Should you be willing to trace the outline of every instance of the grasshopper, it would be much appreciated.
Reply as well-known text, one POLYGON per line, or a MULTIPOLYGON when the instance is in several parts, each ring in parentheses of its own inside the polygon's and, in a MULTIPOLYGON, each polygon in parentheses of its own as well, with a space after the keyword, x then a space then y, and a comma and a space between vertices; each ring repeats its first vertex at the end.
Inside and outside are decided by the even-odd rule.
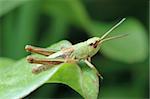
POLYGON ((106 41, 114 39, 123 37, 127 35, 127 34, 120 35, 108 37, 106 38, 107 35, 113 30, 121 24, 125 19, 124 17, 123 19, 109 30, 101 37, 93 37, 89 39, 86 41, 78 43, 74 45, 70 45, 70 46, 66 48, 62 48, 61 50, 56 52, 54 51, 43 48, 35 47, 30 45, 26 45, 25 50, 29 52, 41 54, 48 57, 44 58, 38 58, 31 56, 27 56, 27 61, 30 63, 38 64, 36 66, 32 68, 32 73, 37 74, 43 71, 45 71, 52 66, 57 65, 63 63, 75 63, 81 60, 82 60, 91 68, 97 71, 98 74, 100 75, 93 64, 91 64, 91 57, 95 55, 99 50, 102 43, 106 41))

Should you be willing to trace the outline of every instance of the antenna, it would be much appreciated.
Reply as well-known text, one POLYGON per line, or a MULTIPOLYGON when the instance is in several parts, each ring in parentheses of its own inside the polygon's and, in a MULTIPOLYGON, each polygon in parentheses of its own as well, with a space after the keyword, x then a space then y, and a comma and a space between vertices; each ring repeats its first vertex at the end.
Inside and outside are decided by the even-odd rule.
POLYGON ((118 35, 106 38, 101 40, 101 43, 105 41, 112 40, 112 39, 121 38, 127 36, 129 34, 121 34, 123 35, 118 35))
POLYGON ((126 18, 123 18, 121 21, 114 26, 104 34, 101 38, 102 39, 103 39, 112 31, 120 25, 126 18))

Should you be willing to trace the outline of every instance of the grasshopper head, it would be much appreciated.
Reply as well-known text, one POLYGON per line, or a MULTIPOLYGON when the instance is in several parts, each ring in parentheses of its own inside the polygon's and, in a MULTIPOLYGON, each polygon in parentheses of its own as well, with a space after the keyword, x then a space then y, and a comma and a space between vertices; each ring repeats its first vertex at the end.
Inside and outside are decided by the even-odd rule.
POLYGON ((99 47, 100 43, 100 41, 101 41, 99 37, 94 37, 92 38, 91 38, 86 41, 88 46, 95 49, 98 47, 99 47))
POLYGON ((101 43, 103 43, 103 42, 118 38, 120 38, 126 36, 127 34, 118 35, 109 37, 106 38, 107 35, 121 24, 125 19, 124 17, 123 19, 109 30, 101 37, 100 38, 98 37, 94 37, 87 40, 86 42, 88 46, 89 55, 90 57, 96 54, 100 48, 101 43))
POLYGON ((88 48, 90 58, 91 57, 97 53, 100 48, 101 44, 106 41, 107 41, 118 38, 124 37, 128 35, 129 34, 121 34, 123 35, 118 35, 105 38, 104 37, 98 38, 100 37, 95 37, 91 38, 86 41, 88 48))
POLYGON ((98 37, 94 37, 89 39, 86 41, 87 47, 88 45, 89 56, 91 57, 97 53, 100 48, 101 43, 101 39, 98 37))

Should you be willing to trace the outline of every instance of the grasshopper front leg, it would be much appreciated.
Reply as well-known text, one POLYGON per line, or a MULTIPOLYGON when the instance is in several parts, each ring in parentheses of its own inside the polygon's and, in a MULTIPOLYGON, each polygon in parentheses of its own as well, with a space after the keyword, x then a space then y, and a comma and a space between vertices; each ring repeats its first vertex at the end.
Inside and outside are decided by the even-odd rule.
MULTIPOLYGON (((86 58, 84 61, 84 62, 91 68, 95 70, 98 76, 100 76, 101 79, 103 79, 102 75, 101 75, 97 69, 96 69, 94 65, 90 63, 86 58)), ((88 59, 89 59, 89 58, 88 57, 88 59)))
POLYGON ((43 48, 37 47, 35 47, 30 45, 26 45, 25 48, 26 51, 39 54, 43 55, 48 56, 56 52, 43 48))

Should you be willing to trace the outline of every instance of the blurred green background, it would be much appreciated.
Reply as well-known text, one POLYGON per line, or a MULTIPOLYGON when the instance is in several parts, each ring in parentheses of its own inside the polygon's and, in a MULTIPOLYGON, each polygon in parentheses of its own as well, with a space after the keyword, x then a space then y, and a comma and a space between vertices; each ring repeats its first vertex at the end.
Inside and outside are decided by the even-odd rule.
MULTIPOLYGON (((102 52, 93 57, 92 62, 96 67, 102 74, 104 78, 100 83, 100 89, 99 98, 102 99, 141 99, 148 98, 149 93, 148 60, 148 24, 148 0, 83 0, 0 0, 0 57, 6 57, 11 59, 18 60, 26 56, 28 52, 25 52, 24 47, 26 44, 30 44, 42 47, 46 47, 56 42, 61 40, 66 39, 70 41, 74 44, 88 39, 93 36, 101 36, 117 22, 121 19, 125 17, 127 18, 126 22, 122 26, 112 33, 112 35, 116 33, 133 33, 134 35, 130 38, 124 40, 122 43, 121 40, 108 43, 102 47, 102 52), (115 53, 115 48, 118 50, 115 53)), ((74 91, 69 87, 65 85, 61 84, 45 84, 29 95, 24 98, 37 98, 41 99, 46 98, 78 98, 80 99, 81 97, 78 93, 74 91)))

